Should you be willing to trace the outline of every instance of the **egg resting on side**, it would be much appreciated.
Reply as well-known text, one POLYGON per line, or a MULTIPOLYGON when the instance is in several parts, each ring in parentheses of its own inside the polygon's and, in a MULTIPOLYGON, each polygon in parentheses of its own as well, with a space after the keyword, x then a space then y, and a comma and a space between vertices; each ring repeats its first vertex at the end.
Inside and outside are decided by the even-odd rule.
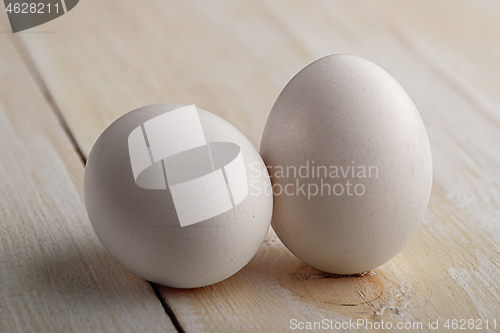
POLYGON ((430 197, 432 182, 432 159, 428 137, 422 120, 413 102, 398 82, 382 68, 360 57, 348 55, 332 55, 317 60, 300 71, 285 87, 277 99, 268 118, 261 141, 260 152, 269 170, 274 192, 273 228, 286 247, 305 263, 323 271, 339 274, 355 274, 375 268, 387 262, 402 250, 420 225, 430 197), (301 175, 294 172, 303 166, 301 175), (317 166, 326 166, 328 174, 323 170, 317 166), (329 191, 327 184, 336 189, 329 191), (317 185, 318 193, 314 195, 317 185))
MULTIPOLYGON (((232 147, 240 146, 248 182, 252 181, 252 187, 245 198, 237 206, 213 217, 191 225, 181 226, 170 189, 154 189, 142 188, 135 183, 129 152, 129 135, 147 121, 183 106, 178 104, 159 104, 139 108, 124 115, 109 125, 96 141, 89 155, 84 174, 84 194, 87 211, 94 230, 106 250, 123 266, 144 279, 167 286, 181 288, 200 287, 216 283, 229 277, 237 272, 249 262, 259 249, 268 231, 272 213, 272 195, 262 190, 269 185, 268 173, 263 173, 250 179, 251 164, 264 167, 263 161, 254 146, 239 130, 223 119, 205 110, 197 108, 199 119, 207 142, 229 142, 232 147)), ((206 192, 210 195, 211 188, 204 186, 186 202, 189 214, 207 208, 196 204, 196 195, 206 192)), ((183 170, 190 170, 190 164, 177 170, 181 179, 183 170)), ((168 131, 161 130, 160 135, 169 135, 168 131)))

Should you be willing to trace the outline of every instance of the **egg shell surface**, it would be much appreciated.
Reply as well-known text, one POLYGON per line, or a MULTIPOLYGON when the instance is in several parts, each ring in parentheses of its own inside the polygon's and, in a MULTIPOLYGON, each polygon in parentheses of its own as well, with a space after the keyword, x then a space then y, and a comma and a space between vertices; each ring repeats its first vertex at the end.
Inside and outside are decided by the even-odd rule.
MULTIPOLYGON (((256 190, 270 185, 268 173, 262 173, 250 179, 251 165, 264 167, 263 161, 254 146, 239 130, 223 119, 205 110, 196 108, 207 142, 229 142, 238 145, 241 150, 248 182, 253 181, 252 186, 244 200, 234 208, 201 222, 181 227, 170 189, 154 189, 142 188, 136 184, 129 154, 128 138, 132 131, 151 119, 184 106, 179 104, 158 104, 140 108, 125 114, 108 126, 95 143, 89 155, 84 174, 84 194, 87 211, 94 230, 106 250, 121 264, 135 274, 147 280, 167 286, 181 288, 195 288, 217 283, 236 273, 249 262, 259 249, 267 233, 271 220, 273 199, 270 193, 256 190)), ((194 195, 187 206, 194 211, 207 208, 198 206, 194 195)), ((207 186, 201 191, 211 191, 207 186)), ((169 135, 168 131, 160 134, 169 135)), ((184 170, 189 170, 188 164, 184 170)))
POLYGON ((351 274, 363 272, 380 266, 398 254, 406 245, 421 223, 430 197, 432 182, 432 159, 428 137, 422 120, 413 102, 399 83, 382 68, 363 58, 349 55, 332 55, 317 60, 300 71, 285 87, 277 99, 268 118, 261 141, 260 152, 269 170, 273 186, 274 198, 273 228, 286 247, 304 262, 320 270, 337 274, 351 274))

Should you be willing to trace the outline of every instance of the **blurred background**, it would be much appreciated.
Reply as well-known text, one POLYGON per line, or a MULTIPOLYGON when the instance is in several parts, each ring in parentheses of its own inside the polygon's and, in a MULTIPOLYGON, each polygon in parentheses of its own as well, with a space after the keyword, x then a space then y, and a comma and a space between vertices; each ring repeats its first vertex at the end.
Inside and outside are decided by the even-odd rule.
MULTIPOLYGON (((427 125, 453 127, 457 108, 474 109, 493 121, 500 122, 499 99, 500 50, 499 46, 500 4, 495 0, 463 1, 304 1, 300 0, 246 1, 108 1, 86 0, 80 2, 77 9, 49 23, 14 35, 25 57, 29 58, 67 122, 83 152, 87 154, 91 145, 103 129, 119 115, 141 106, 163 102, 195 104, 221 116, 235 125, 257 146, 267 115, 280 91, 295 73, 314 60, 332 53, 349 53, 364 57, 382 66, 402 84, 416 103, 427 125), (427 116, 434 113, 446 113, 446 119, 427 116)), ((4 16, 4 30, 8 30, 4 16)))

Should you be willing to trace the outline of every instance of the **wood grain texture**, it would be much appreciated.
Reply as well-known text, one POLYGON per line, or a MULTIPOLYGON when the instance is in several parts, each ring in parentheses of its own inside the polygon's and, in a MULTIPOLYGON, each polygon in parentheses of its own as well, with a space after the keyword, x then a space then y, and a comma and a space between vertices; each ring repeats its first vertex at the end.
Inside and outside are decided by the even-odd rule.
POLYGON ((271 231, 256 257, 240 272, 222 283, 194 290, 161 289, 163 294, 187 332, 286 331, 292 318, 302 321, 364 319, 374 322, 421 321, 426 329, 429 320, 464 319, 500 320, 500 111, 499 78, 500 5, 494 1, 404 1, 364 2, 358 1, 220 1, 206 2, 186 1, 107 1, 87 0, 67 16, 36 29, 57 32, 52 34, 20 35, 83 152, 87 155, 98 134, 116 117, 137 107, 158 102, 194 103, 225 118, 241 130, 257 147, 268 112, 282 88, 293 75, 311 61, 330 53, 350 53, 365 57, 380 65, 400 81, 417 105, 428 130, 434 161, 434 183, 432 196, 423 225, 405 249, 391 261, 364 277, 337 278, 306 266, 288 252, 271 231))
POLYGON ((139 332, 175 332, 174 327, 148 283, 125 270, 106 253, 94 234, 83 206, 82 189, 83 165, 56 118, 13 45, 8 34, 1 34, 0 39, 0 210, 0 332, 139 332))

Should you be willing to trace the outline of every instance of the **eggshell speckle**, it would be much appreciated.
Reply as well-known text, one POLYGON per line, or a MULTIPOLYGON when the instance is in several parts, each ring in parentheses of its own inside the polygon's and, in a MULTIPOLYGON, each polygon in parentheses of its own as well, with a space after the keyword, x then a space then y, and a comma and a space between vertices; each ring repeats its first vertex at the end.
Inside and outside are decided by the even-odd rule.
MULTIPOLYGON (((145 168, 140 160, 131 166, 131 157, 143 154, 148 162, 148 151, 135 144, 133 131, 142 137, 141 126, 148 126, 147 121, 182 107, 178 104, 158 104, 137 109, 124 115, 115 121, 103 132, 94 145, 89 155, 84 174, 84 194, 86 206, 93 228, 104 247, 118 262, 137 275, 150 281, 168 286, 182 288, 194 288, 216 283, 234 274, 250 261, 261 245, 269 228, 272 212, 272 196, 263 190, 269 182, 268 173, 262 173, 250 179, 251 164, 264 167, 262 159, 250 141, 239 131, 225 120, 198 107, 197 112, 202 129, 190 132, 175 126, 167 130, 170 123, 166 122, 164 128, 153 121, 145 131, 158 134, 157 142, 150 135, 149 142, 153 155, 171 153, 176 156, 167 143, 180 139, 178 147, 195 140, 188 135, 200 135, 195 139, 203 141, 203 133, 207 142, 224 144, 237 152, 241 149, 242 162, 231 170, 226 168, 224 176, 233 190, 233 201, 237 206, 224 212, 210 210, 210 205, 197 204, 202 200, 212 199, 215 205, 221 204, 221 199, 211 192, 214 188, 204 183, 185 200, 175 202, 181 206, 175 207, 171 188, 178 183, 187 184, 189 172, 201 172, 190 164, 181 165, 176 170, 177 178, 170 188, 165 188, 165 183, 156 182, 154 177, 146 178, 137 174, 145 168), (235 188, 253 180, 253 190, 238 197, 235 188), (231 177, 241 170, 243 164, 247 177, 231 177), (181 227, 182 216, 178 214, 181 207, 188 216, 181 227), (179 130, 176 137, 169 137, 170 133, 179 130), (219 214, 204 220, 206 214, 219 214)), ((170 165, 163 161, 167 172, 170 165)), ((222 180, 223 190, 228 189, 222 180)), ((188 122, 186 129, 193 128, 188 122)))
POLYGON ((267 121, 259 150, 270 172, 274 195, 273 228, 286 247, 307 264, 324 271, 339 274, 350 274, 364 272, 385 263, 401 251, 419 227, 429 200, 432 182, 432 159, 427 133, 418 111, 409 96, 397 81, 380 67, 362 58, 348 55, 331 55, 318 60, 301 70, 284 88, 274 105, 267 121))

